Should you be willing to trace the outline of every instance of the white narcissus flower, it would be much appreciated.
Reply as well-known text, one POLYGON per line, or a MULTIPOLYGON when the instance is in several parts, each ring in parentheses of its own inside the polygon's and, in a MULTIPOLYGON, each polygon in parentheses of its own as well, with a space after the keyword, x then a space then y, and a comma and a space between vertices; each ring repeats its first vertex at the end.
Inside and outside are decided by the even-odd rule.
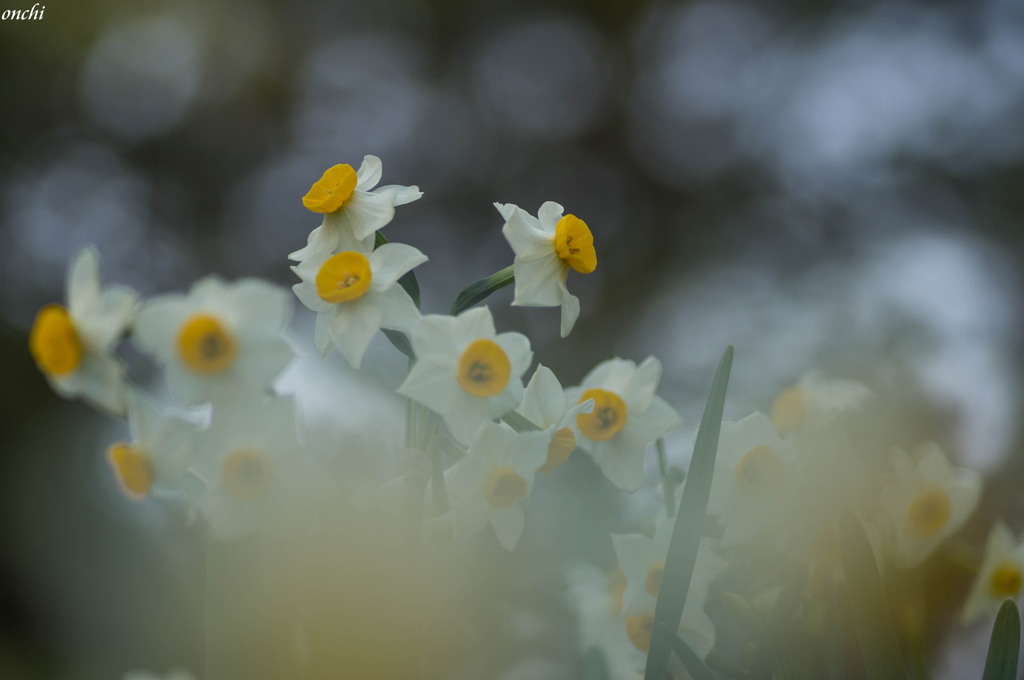
POLYGON ((1024 542, 1018 540, 1006 524, 1000 521, 994 525, 989 534, 982 563, 965 603, 962 615, 963 624, 969 624, 987 614, 994 614, 1006 598, 1017 600, 1020 597, 1024 575, 1024 542))
POLYGON ((981 478, 974 470, 953 468, 942 450, 933 443, 926 443, 917 448, 916 463, 906 453, 897 449, 893 454, 894 481, 882 490, 879 497, 880 504, 892 525, 892 549, 897 566, 907 569, 915 567, 925 560, 948 538, 963 526, 977 505, 981 490, 981 478))
POLYGON ((305 306, 317 313, 315 332, 315 347, 325 356, 333 344, 355 368, 359 368, 362 357, 372 338, 382 327, 408 333, 421 316, 410 296, 397 282, 400 277, 429 259, 417 249, 404 244, 386 243, 374 249, 372 243, 367 244, 344 232, 339 235, 337 252, 316 252, 292 268, 303 281, 293 286, 295 294, 305 306))
POLYGON ((457 316, 430 315, 422 317, 411 333, 411 342, 417 360, 399 389, 399 393, 424 405, 441 415, 453 436, 462 443, 469 441, 481 423, 498 417, 516 408, 521 402, 523 395, 522 376, 532 359, 529 341, 524 335, 513 332, 497 334, 489 308, 483 307, 468 310, 457 316))
POLYGON ((172 393, 187 403, 198 403, 240 390, 267 388, 293 358, 293 352, 283 334, 290 314, 290 297, 283 288, 255 279, 244 279, 229 284, 215 277, 208 277, 195 283, 187 295, 171 294, 153 298, 144 305, 137 318, 134 335, 138 344, 166 366, 166 374, 172 393))
POLYGON ((127 329, 138 307, 138 297, 131 289, 114 285, 103 290, 100 281, 98 252, 89 245, 78 252, 69 266, 66 284, 67 307, 50 304, 39 311, 30 334, 29 347, 35 361, 53 388, 64 397, 81 397, 90 403, 118 415, 125 413, 125 397, 124 366, 113 354, 112 347, 127 329))
POLYGON ((512 550, 520 538, 524 525, 524 514, 520 502, 528 498, 531 493, 535 472, 546 458, 548 439, 542 432, 518 433, 506 426, 485 421, 472 438, 467 455, 446 471, 447 485, 453 502, 452 521, 455 540, 476 534, 490 522, 501 545, 508 550, 512 550))
POLYGON ((135 499, 145 498, 154 489, 176 490, 181 488, 186 471, 191 464, 194 451, 194 442, 198 429, 193 423, 162 413, 135 390, 128 393, 128 415, 133 437, 132 442, 117 442, 108 449, 107 458, 115 477, 126 494, 135 499))
POLYGON ((833 419, 846 411, 858 409, 872 397, 871 391, 861 383, 853 380, 826 380, 818 373, 812 372, 803 376, 797 384, 783 390, 775 399, 770 410, 770 415, 778 430, 783 436, 818 425, 827 424, 833 419))
POLYGON ((311 211, 324 214, 323 224, 310 233, 306 247, 289 255, 289 259, 301 261, 317 252, 332 252, 339 248, 339 239, 348 234, 372 247, 374 233, 389 223, 394 218, 394 208, 419 199, 423 195, 416 186, 389 185, 374 189, 382 176, 382 164, 378 156, 366 155, 358 171, 346 163, 330 167, 302 199, 303 205, 311 211))
POLYGON ((209 485, 198 504, 216 540, 230 540, 251 532, 285 515, 289 510, 318 500, 330 492, 332 485, 304 450, 298 440, 294 400, 289 397, 275 397, 266 402, 240 398, 225 402, 215 409, 211 426, 197 436, 194 469, 209 485))
POLYGON ((586 223, 573 215, 563 215, 563 206, 553 202, 544 202, 536 218, 513 204, 494 204, 505 220, 502 231, 515 253, 514 265, 515 287, 513 305, 561 307, 561 337, 567 337, 580 313, 579 299, 568 292, 566 281, 570 269, 586 274, 595 270, 597 262, 592 235, 586 223))
MULTIPOLYGON (((637 648, 646 653, 649 649, 656 600, 661 587, 664 566, 675 525, 675 519, 669 519, 657 527, 653 538, 639 534, 612 535, 612 541, 619 564, 626 577, 627 584, 623 599, 622 610, 629 638, 637 648)), ((709 587, 727 565, 712 549, 707 539, 702 539, 698 552, 678 632, 680 638, 690 646, 701 658, 705 658, 714 646, 715 634, 714 626, 704 609, 709 587)))
POLYGON ((568 391, 578 403, 593 398, 594 406, 591 413, 578 413, 571 424, 578 445, 589 453, 610 481, 626 491, 634 491, 644 483, 644 456, 647 446, 676 427, 681 422, 677 412, 655 393, 661 374, 661 363, 653 357, 648 357, 638 367, 634 362, 617 358, 608 360, 595 367, 584 379, 581 386, 568 391))
POLYGON ((576 447, 576 440, 570 424, 578 413, 590 413, 593 408, 593 399, 588 399, 579 404, 570 396, 566 395, 554 373, 548 368, 540 364, 526 387, 521 405, 516 409, 518 413, 542 430, 549 438, 547 458, 537 472, 549 474, 566 462, 576 447))
POLYGON ((579 652, 582 654, 594 649, 598 650, 604 658, 610 678, 625 678, 644 666, 644 655, 629 641, 622 616, 622 603, 626 580, 623 571, 617 568, 610 574, 594 565, 587 563, 571 564, 565 571, 565 579, 568 585, 567 596, 579 622, 579 652))
POLYGON ((736 545, 752 538, 759 529, 772 521, 786 486, 788 473, 793 461, 788 448, 780 438, 772 421, 762 413, 756 412, 738 421, 723 421, 721 429, 709 501, 708 514, 721 517, 726 528, 721 543, 726 547, 736 545))

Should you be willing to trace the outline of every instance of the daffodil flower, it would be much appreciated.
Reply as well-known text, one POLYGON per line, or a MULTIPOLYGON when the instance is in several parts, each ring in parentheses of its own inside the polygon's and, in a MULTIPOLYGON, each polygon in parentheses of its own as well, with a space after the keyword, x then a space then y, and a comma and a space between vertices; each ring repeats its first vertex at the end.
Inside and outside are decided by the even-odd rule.
MULTIPOLYGON (((629 639, 638 649, 646 653, 650 644, 653 615, 657 596, 660 591, 665 563, 675 523, 675 519, 668 519, 657 527, 653 538, 638 534, 612 535, 612 541, 619 564, 625 575, 627 584, 623 599, 622 610, 629 639)), ((704 609, 709 587, 722 571, 726 563, 715 553, 707 539, 702 539, 698 552, 678 632, 679 636, 703 659, 714 646, 715 634, 714 626, 704 609)))
POLYGON ((446 471, 447 486, 453 502, 452 517, 453 534, 456 540, 478 533, 490 522, 501 545, 511 551, 518 542, 524 527, 524 514, 520 502, 529 497, 533 484, 535 472, 547 455, 548 438, 541 432, 518 433, 506 426, 486 421, 478 429, 472 439, 466 456, 446 471))
POLYGON ((644 455, 648 445, 677 426, 680 420, 677 412, 655 393, 661 374, 661 363, 653 357, 649 357, 638 366, 634 362, 617 358, 608 360, 595 367, 584 379, 581 386, 569 392, 578 403, 592 399, 595 405, 590 413, 578 413, 571 424, 578 445, 587 451, 612 483, 627 491, 634 491, 644 483, 644 455))
POLYGON ((644 655, 631 643, 626 635, 622 611, 623 594, 626 586, 626 578, 621 569, 616 568, 610 574, 594 565, 585 563, 575 563, 565 569, 565 580, 568 585, 567 593, 570 604, 576 612, 579 624, 578 641, 581 655, 592 650, 598 650, 604 658, 610 678, 625 678, 644 666, 644 655))
POLYGON ((544 202, 536 218, 513 204, 494 204, 505 220, 502 231, 515 253, 514 264, 515 288, 513 305, 561 307, 561 336, 566 337, 572 329, 580 313, 579 299, 569 293, 566 283, 569 269, 585 274, 595 271, 597 260, 592 235, 586 223, 573 215, 563 215, 563 206, 553 202, 544 202))
POLYGON ((576 447, 576 439, 570 424, 578 413, 591 413, 594 401, 589 399, 579 403, 565 393, 555 374, 548 368, 539 364, 533 376, 525 388, 523 400, 517 411, 544 432, 549 438, 547 458, 537 472, 549 474, 566 462, 576 447))
POLYGON ((721 541, 724 548, 736 545, 752 538, 759 529, 772 521, 786 486, 788 471, 793 461, 788 448, 779 436, 772 421, 762 413, 756 412, 736 422, 726 420, 722 423, 709 502, 708 513, 722 518, 726 530, 721 541))
POLYGON ((53 388, 65 397, 83 397, 86 401, 120 416, 125 412, 125 388, 123 363, 112 353, 112 347, 127 329, 138 307, 138 296, 127 287, 113 286, 103 289, 100 282, 98 253, 91 245, 79 251, 69 266, 66 285, 67 307, 50 304, 39 311, 29 337, 29 349, 39 368, 53 388))
POLYGON ((529 340, 521 334, 512 332, 497 334, 489 308, 481 307, 468 310, 456 317, 433 315, 424 316, 412 330, 411 343, 417 360, 399 389, 399 393, 427 406, 441 415, 450 432, 460 442, 464 443, 470 440, 482 422, 496 418, 516 408, 521 402, 523 395, 522 376, 532 359, 529 340))
POLYGON ((918 447, 916 463, 903 451, 895 450, 893 455, 894 481, 880 492, 880 503, 893 527, 892 547, 896 564, 905 569, 913 568, 929 557, 945 540, 962 527, 977 505, 981 490, 981 477, 973 470, 954 468, 939 447, 931 442, 918 447))
POLYGON ((394 208, 419 199, 423 195, 416 186, 389 185, 374 189, 382 175, 382 164, 378 156, 366 155, 358 171, 345 163, 330 167, 302 199, 303 205, 310 211, 324 214, 323 224, 310 233, 306 247, 289 255, 289 260, 302 261, 317 252, 333 252, 339 248, 339 240, 348 235, 364 242, 364 246, 372 246, 374 233, 389 223, 394 218, 394 208))
POLYGON ((128 397, 128 416, 133 436, 132 441, 115 443, 108 449, 107 458, 115 477, 126 494, 133 499, 146 498, 154 488, 173 490, 181 488, 183 478, 192 461, 194 438, 199 430, 193 423, 162 413, 136 391, 130 391, 128 397))
POLYGON ((331 484, 303 450, 298 440, 294 401, 288 397, 276 397, 266 402, 240 398, 225 403, 215 411, 211 426, 196 438, 195 470, 209 485, 198 504, 216 540, 228 540, 240 537, 282 517, 290 510, 317 500, 331 491, 331 484))
POLYGON ((987 614, 994 614, 1005 599, 1019 599, 1024 581, 1024 542, 1019 541, 1007 525, 1000 521, 995 524, 989 534, 982 564, 977 574, 963 609, 962 620, 964 624, 968 624, 987 614))
POLYGON ((195 284, 187 295, 171 294, 153 298, 144 305, 138 316, 134 336, 138 344, 166 366, 166 373, 171 392, 186 403, 200 403, 230 392, 267 388, 293 358, 293 352, 283 335, 290 314, 290 298, 285 290, 259 280, 245 279, 229 284, 215 277, 208 277, 195 284))
POLYGON ((819 373, 811 372, 802 377, 798 383, 781 391, 772 404, 770 415, 780 434, 784 436, 820 425, 826 425, 835 418, 845 412, 859 408, 870 399, 872 392, 861 383, 853 380, 825 380, 819 373))
POLYGON ((317 252, 292 268, 303 281, 293 286, 294 293, 306 307, 317 313, 314 343, 321 355, 326 355, 332 345, 342 353, 354 368, 359 368, 364 353, 374 335, 383 327, 408 333, 421 316, 410 295, 396 282, 401 276, 427 260, 426 256, 414 247, 403 244, 388 243, 376 248, 343 232, 339 238, 339 252, 317 252))

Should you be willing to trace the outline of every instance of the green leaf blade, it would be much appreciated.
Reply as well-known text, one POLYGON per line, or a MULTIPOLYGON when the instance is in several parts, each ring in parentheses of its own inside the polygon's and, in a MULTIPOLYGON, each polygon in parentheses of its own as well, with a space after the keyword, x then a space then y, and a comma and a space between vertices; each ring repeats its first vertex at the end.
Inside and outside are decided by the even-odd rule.
POLYGON ((464 288, 457 296, 450 310, 451 316, 455 316, 485 299, 496 291, 514 283, 514 267, 509 266, 488 277, 479 280, 464 288))
POLYGON ((1021 629, 1019 610, 1013 599, 1006 599, 1000 608, 994 625, 982 680, 1016 680, 1019 654, 1021 629))
POLYGON ((694 680, 719 680, 718 675, 707 666, 693 649, 672 630, 664 629, 661 634, 668 639, 672 650, 694 680))
POLYGON ((644 675, 644 680, 663 680, 672 651, 672 641, 665 632, 678 629, 692 577, 705 520, 727 389, 735 349, 730 345, 725 351, 718 366, 699 427, 689 470, 677 513, 677 519, 664 568, 662 584, 656 604, 652 627, 655 633, 652 637, 644 675))

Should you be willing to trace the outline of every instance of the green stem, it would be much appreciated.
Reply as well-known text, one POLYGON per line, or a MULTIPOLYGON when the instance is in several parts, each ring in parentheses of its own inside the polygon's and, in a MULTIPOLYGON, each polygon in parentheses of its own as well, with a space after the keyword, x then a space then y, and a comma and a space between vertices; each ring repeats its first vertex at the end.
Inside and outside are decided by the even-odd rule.
POLYGON ((494 292, 514 283, 514 269, 511 265, 485 278, 477 281, 469 285, 458 294, 450 310, 450 314, 455 316, 485 299, 494 292))
POLYGON ((538 431, 540 428, 516 411, 509 411, 500 418, 518 432, 525 432, 538 431))
POLYGON ((656 443, 660 474, 663 486, 667 517, 670 518, 674 517, 676 509, 674 494, 674 486, 668 476, 668 471, 664 443, 663 438, 657 438, 656 443))

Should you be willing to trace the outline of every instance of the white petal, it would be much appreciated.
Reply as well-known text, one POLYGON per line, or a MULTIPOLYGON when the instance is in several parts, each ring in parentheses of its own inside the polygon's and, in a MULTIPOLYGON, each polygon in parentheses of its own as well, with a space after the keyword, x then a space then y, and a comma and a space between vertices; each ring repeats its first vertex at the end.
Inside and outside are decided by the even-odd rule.
POLYGON ((320 313, 327 312, 334 308, 335 304, 329 302, 320 297, 313 282, 305 280, 292 286, 293 292, 303 305, 312 311, 320 313))
POLYGON ((454 317, 444 315, 430 314, 422 317, 417 323, 412 332, 411 341, 415 353, 418 358, 434 356, 439 359, 452 363, 452 376, 454 376, 454 367, 458 360, 462 350, 458 346, 454 338, 460 322, 454 317))
POLYGON ((628 430, 628 435, 646 443, 649 443, 673 430, 682 421, 675 409, 670 406, 660 397, 654 396, 645 411, 638 413, 627 413, 627 422, 622 434, 628 430))
POLYGON ((415 201, 422 197, 423 193, 420 191, 418 186, 387 185, 377 189, 376 192, 389 191, 393 190, 395 193, 394 205, 397 206, 405 205, 415 201))
POLYGON ((378 184, 382 176, 382 163, 378 156, 370 155, 365 155, 361 164, 357 172, 357 182, 356 189, 360 191, 367 192, 378 184))
POLYGON ((347 224, 355 238, 360 240, 372 237, 375 232, 388 224, 394 218, 394 210, 395 192, 391 190, 371 193, 365 193, 357 190, 343 208, 337 212, 338 217, 347 224))
POLYGON ((398 285, 384 292, 370 291, 366 294, 367 302, 377 308, 382 314, 380 323, 381 327, 400 331, 409 334, 417 324, 421 317, 420 313, 412 299, 406 291, 398 285))
POLYGON ((565 410, 565 396, 560 383, 551 369, 539 364, 524 392, 524 398, 518 412, 542 429, 546 428, 559 422, 565 410))
POLYGON ((593 368, 584 378, 581 385, 584 389, 601 388, 620 393, 632 377, 636 369, 635 362, 615 357, 602 362, 593 368))
POLYGON ((660 361, 653 357, 647 357, 637 368, 622 391, 622 395, 630 410, 642 410, 646 409, 657 389, 662 370, 660 361))
POLYGON ((533 353, 531 349, 529 340, 525 335, 515 332, 505 332, 495 336, 494 340, 506 354, 511 365, 510 383, 518 382, 520 397, 522 392, 521 377, 532 361, 533 353))
POLYGON ((501 231, 512 248, 517 258, 533 259, 550 255, 555 253, 553 241, 554 230, 545 230, 538 220, 520 208, 511 204, 494 204, 506 220, 501 231))
POLYGON ((560 281, 560 289, 562 296, 561 307, 560 334, 563 339, 568 336, 575 324, 580 314, 580 303, 577 297, 569 293, 564 281, 560 281))
POLYGON ((549 255, 528 259, 517 257, 514 262, 515 290, 513 305, 520 306, 558 306, 562 304, 561 282, 567 276, 568 266, 553 253, 549 255))
POLYGON ((464 392, 456 381, 454 367, 439 365, 429 358, 420 356, 397 391, 402 395, 428 406, 437 412, 442 414, 451 410, 464 392))
POLYGON ((231 300, 235 316, 238 320, 236 327, 240 334, 257 337, 261 340, 276 338, 288 324, 291 310, 291 298, 284 288, 259 279, 245 278, 237 281, 231 287, 231 300))
POLYGON ((66 283, 66 296, 69 310, 74 317, 79 311, 87 313, 99 302, 101 290, 99 267, 99 256, 95 246, 89 245, 79 250, 69 266, 66 283))
POLYGON ((288 259, 301 262, 319 254, 324 254, 332 252, 337 244, 337 230, 326 227, 326 215, 324 222, 309 233, 306 246, 289 254, 288 259))
POLYGON ((492 315, 487 305, 466 310, 456 317, 457 322, 452 333, 456 346, 464 348, 474 341, 481 338, 494 339, 496 334, 492 315))
POLYGON ((557 224, 564 214, 564 209, 560 204, 550 201, 543 203, 538 212, 538 219, 544 229, 554 235, 557 224))
MULTIPOLYGON (((645 482, 644 459, 645 449, 637 447, 635 443, 628 440, 616 441, 614 446, 609 442, 602 442, 604 450, 599 454, 598 464, 604 474, 613 484, 626 491, 633 492, 645 482)), ((614 439, 621 439, 621 434, 614 439)))
POLYGON ((321 356, 325 356, 330 351, 332 344, 330 333, 330 327, 336 311, 332 309, 331 311, 323 312, 317 314, 315 323, 314 340, 314 346, 321 356))
POLYGON ((611 537, 618 564, 627 578, 627 582, 644 584, 648 570, 652 565, 665 560, 665 555, 658 555, 653 542, 650 538, 641 534, 613 534, 611 537))
POLYGON ((369 259, 372 272, 372 285, 375 290, 385 291, 392 287, 400 277, 428 260, 427 256, 417 249, 409 245, 397 243, 387 243, 378 247, 370 254, 369 259))
POLYGON ((52 376, 49 381, 59 393, 69 397, 80 396, 89 403, 115 415, 122 416, 126 411, 126 388, 123 376, 123 364, 115 357, 108 354, 97 354, 86 357, 75 372, 65 377, 52 376))
POLYGON ((106 350, 125 333, 138 309, 138 297, 134 290, 121 286, 111 286, 104 291, 101 297, 89 305, 81 318, 75 318, 76 325, 90 346, 96 350, 106 350))
POLYGON ((523 531, 525 520, 522 507, 517 503, 508 507, 491 509, 490 520, 501 545, 507 550, 513 550, 523 531))
MULTIPOLYGON (((454 438, 461 443, 469 441, 482 423, 496 416, 488 409, 489 403, 493 404, 500 396, 487 399, 481 399, 464 392, 453 379, 455 390, 452 400, 452 405, 441 412, 445 423, 454 438)), ((436 410, 435 401, 422 402, 436 410)), ((512 408, 503 409, 499 404, 497 410, 503 413, 512 408)))
POLYGON ((359 369, 362 357, 372 338, 380 328, 382 314, 379 309, 364 301, 356 300, 343 305, 333 320, 330 327, 331 338, 335 346, 348 360, 353 368, 359 369))
POLYGON ((166 295, 153 298, 143 305, 136 318, 134 329, 134 338, 140 347, 156 356, 165 362, 173 361, 176 356, 175 347, 180 326, 190 312, 191 306, 182 295, 166 295))

